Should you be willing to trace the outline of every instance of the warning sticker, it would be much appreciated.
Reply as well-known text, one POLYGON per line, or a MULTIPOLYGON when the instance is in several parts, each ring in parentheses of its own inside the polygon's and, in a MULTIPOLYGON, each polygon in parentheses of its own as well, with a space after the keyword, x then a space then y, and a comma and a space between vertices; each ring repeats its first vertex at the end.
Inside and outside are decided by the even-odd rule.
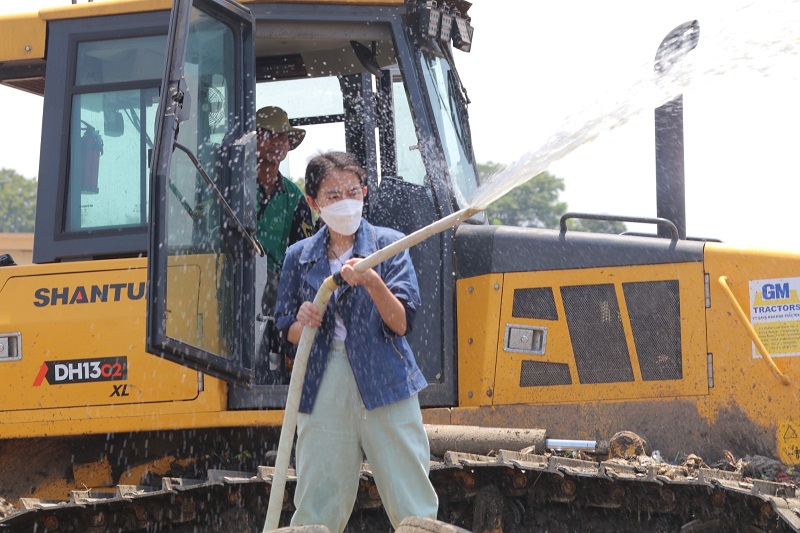
MULTIPOLYGON (((774 357, 800 355, 800 278, 783 278, 781 279, 759 280, 750 281, 749 285, 750 293, 750 314, 751 322, 770 355, 774 357)), ((757 348, 753 345, 753 358, 760 358, 757 348)))
POLYGON ((779 421, 778 426, 778 450, 781 461, 788 464, 796 464, 800 463, 800 436, 798 436, 798 430, 800 430, 800 426, 790 421, 779 421))

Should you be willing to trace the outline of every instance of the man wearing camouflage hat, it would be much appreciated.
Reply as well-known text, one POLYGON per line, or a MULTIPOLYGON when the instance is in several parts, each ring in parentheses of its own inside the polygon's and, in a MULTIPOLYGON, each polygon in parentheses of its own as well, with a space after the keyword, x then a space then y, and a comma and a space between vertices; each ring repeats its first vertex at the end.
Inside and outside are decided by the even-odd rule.
MULTIPOLYGON (((294 149, 303 141, 306 131, 291 125, 286 111, 278 107, 268 106, 259 109, 256 114, 258 165, 257 179, 258 189, 257 237, 266 251, 267 278, 262 300, 262 314, 267 317, 273 316, 280 273, 286 251, 289 245, 312 235, 314 230, 311 211, 300 188, 280 173, 279 166, 290 150, 294 149)), ((263 361, 268 359, 268 367, 258 367, 259 382, 281 383, 283 379, 283 341, 277 336, 270 318, 267 323, 266 342, 261 345, 266 353, 260 354, 259 359, 263 361)))
POLYGON ((304 140, 305 130, 291 126, 286 112, 278 107, 268 106, 257 110, 256 121, 258 160, 258 216, 257 235, 267 254, 267 264, 271 281, 274 277, 275 289, 266 305, 272 310, 277 287, 277 278, 281 268, 287 247, 297 241, 310 236, 314 232, 311 211, 299 187, 280 173, 279 166, 290 150, 294 149, 304 140))

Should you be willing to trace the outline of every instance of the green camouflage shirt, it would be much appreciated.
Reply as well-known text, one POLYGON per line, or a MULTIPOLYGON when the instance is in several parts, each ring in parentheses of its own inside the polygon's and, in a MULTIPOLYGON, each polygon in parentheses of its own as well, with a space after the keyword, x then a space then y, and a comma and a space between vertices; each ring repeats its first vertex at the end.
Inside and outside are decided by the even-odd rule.
POLYGON ((311 210, 306 201, 303 193, 297 185, 278 173, 278 185, 272 197, 267 197, 266 189, 258 185, 258 208, 257 237, 266 251, 268 268, 275 272, 279 272, 288 246, 313 234, 313 225, 311 210))

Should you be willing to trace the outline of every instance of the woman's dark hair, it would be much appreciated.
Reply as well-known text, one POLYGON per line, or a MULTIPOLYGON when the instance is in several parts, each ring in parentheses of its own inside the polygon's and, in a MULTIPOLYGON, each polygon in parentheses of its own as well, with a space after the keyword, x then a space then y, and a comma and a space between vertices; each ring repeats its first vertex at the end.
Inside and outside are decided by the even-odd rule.
POLYGON ((330 175, 334 170, 349 171, 357 175, 362 186, 366 186, 367 173, 361 166, 354 155, 344 152, 331 151, 316 156, 310 160, 306 169, 305 178, 305 193, 316 200, 322 181, 330 175))

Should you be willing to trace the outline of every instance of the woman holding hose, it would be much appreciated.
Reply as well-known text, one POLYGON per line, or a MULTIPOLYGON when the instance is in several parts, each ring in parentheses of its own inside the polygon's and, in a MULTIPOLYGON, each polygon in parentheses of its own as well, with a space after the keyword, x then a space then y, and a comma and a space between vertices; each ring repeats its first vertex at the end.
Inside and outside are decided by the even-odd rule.
POLYGON ((319 328, 309 356, 298 416, 296 509, 291 525, 324 524, 334 533, 344 531, 357 495, 361 461, 366 455, 391 524, 396 528, 405 516, 437 517, 438 500, 429 479, 429 443, 422 423, 418 392, 428 385, 406 340, 419 304, 419 291, 413 266, 406 250, 361 273, 353 268, 359 261, 403 236, 392 229, 373 226, 361 218, 367 174, 350 153, 330 152, 311 159, 305 175, 306 200, 326 225, 313 236, 289 247, 284 263, 276 312, 276 325, 294 345, 299 342, 304 326, 319 328), (324 314, 312 302, 324 279, 339 271, 347 285, 337 289, 324 314))

